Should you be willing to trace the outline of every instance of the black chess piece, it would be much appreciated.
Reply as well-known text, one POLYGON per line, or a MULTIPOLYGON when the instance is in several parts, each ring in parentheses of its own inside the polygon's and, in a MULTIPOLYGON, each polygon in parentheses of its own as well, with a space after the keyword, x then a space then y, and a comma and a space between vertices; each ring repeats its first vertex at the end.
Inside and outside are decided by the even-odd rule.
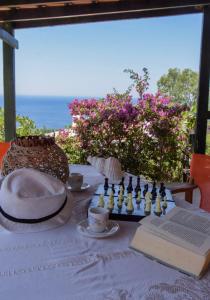
POLYGON ((112 184, 112 191, 114 195, 115 193, 115 186, 116 185, 112 184))
POLYGON ((129 179, 129 183, 127 189, 127 193, 132 193, 133 189, 132 182, 132 176, 130 176, 129 179))
POLYGON ((104 194, 106 195, 109 187, 108 178, 105 178, 104 189, 104 194))
POLYGON ((156 182, 154 180, 153 184, 151 193, 157 192, 156 191, 156 182))
POLYGON ((126 178, 122 177, 121 182, 120 180, 119 186, 122 186, 124 191, 125 188, 124 181, 124 179, 126 178))
POLYGON ((161 192, 161 196, 163 199, 166 195, 165 188, 164 186, 161 192))
POLYGON ((140 178, 138 175, 137 179, 136 188, 135 186, 135 191, 136 195, 135 193, 135 198, 139 197, 138 196, 138 192, 141 192, 140 178))
POLYGON ((159 190, 159 194, 161 194, 161 193, 164 189, 165 187, 163 182, 161 182, 159 190))
POLYGON ((157 192, 156 189, 157 191, 156 187, 156 183, 154 180, 151 193, 152 195, 152 203, 154 204, 155 201, 157 196, 157 192))
POLYGON ((151 198, 152 204, 154 204, 156 200, 157 194, 153 193, 152 196, 152 200, 151 198))
POLYGON ((145 198, 145 196, 148 191, 148 184, 145 184, 144 186, 143 195, 145 198))
POLYGON ((121 182, 120 180, 119 187, 118 194, 120 194, 120 189, 122 186, 123 190, 123 195, 125 190, 124 179, 126 178, 122 177, 121 182))
POLYGON ((140 178, 138 175, 137 180, 137 184, 135 188, 135 192, 137 196, 136 197, 138 196, 138 192, 141 191, 140 184, 140 178))

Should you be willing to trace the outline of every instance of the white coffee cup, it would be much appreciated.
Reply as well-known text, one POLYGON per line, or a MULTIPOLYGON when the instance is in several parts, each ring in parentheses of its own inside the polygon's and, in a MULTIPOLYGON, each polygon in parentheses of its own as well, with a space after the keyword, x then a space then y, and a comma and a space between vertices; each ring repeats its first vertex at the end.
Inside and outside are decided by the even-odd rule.
POLYGON ((106 227, 107 227, 109 215, 109 211, 107 209, 100 207, 94 207, 88 209, 88 222, 90 230, 94 232, 101 232, 105 231, 106 227))
POLYGON ((72 189, 73 190, 80 190, 83 183, 83 175, 79 173, 72 173, 70 175, 69 174, 68 183, 72 189))

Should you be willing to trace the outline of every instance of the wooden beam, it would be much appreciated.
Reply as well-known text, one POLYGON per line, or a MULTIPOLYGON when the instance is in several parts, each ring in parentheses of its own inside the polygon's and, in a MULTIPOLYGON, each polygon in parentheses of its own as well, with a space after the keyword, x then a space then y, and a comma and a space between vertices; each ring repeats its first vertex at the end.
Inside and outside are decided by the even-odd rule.
POLYGON ((2 28, 0 26, 0 39, 1 39, 10 46, 17 49, 19 48, 18 42, 12 35, 2 28))
MULTIPOLYGON (((172 7, 181 7, 202 5, 206 5, 209 1, 201 0, 181 0, 183 1, 177 0, 153 0, 147 1, 149 0, 143 0, 139 1, 139 0, 134 1, 130 0, 120 0, 115 2, 125 2, 123 3, 130 2, 132 6, 132 2, 141 2, 144 7, 146 5, 147 9, 163 8, 172 7)), ((45 5, 52 3, 56 3, 60 4, 65 3, 71 3, 71 0, 1 0, 0 3, 0 7, 17 7, 23 5, 25 6, 30 5, 45 5)))
MULTIPOLYGON (((3 74, 4 96, 4 117, 5 137, 5 141, 10 141, 15 138, 16 132, 16 120, 15 97, 15 49, 10 46, 5 42, 3 42, 3 74)), ((12 25, 7 25, 7 29, 10 34, 14 36, 14 32, 11 26, 12 25)))
POLYGON ((122 0, 118 2, 112 2, 96 3, 85 5, 85 4, 54 7, 44 7, 17 9, 13 9, 6 11, 0 11, 0 23, 6 22, 25 21, 40 19, 49 19, 65 17, 78 16, 91 16, 100 14, 123 13, 138 11, 147 10, 153 10, 157 11, 159 9, 174 9, 188 7, 190 8, 195 6, 196 4, 201 3, 204 5, 210 5, 210 0, 206 0, 200 1, 196 0, 174 1, 168 0, 162 1, 164 0, 140 0, 122 0))
POLYGON ((22 5, 41 5, 53 3, 69 3, 72 1, 70 0, 1 0, 0 5, 0 7, 7 7, 11 8, 12 7, 16 7, 22 5))
POLYGON ((196 134, 196 142, 195 149, 196 153, 205 154, 206 142, 207 122, 208 114, 209 91, 210 69, 210 7, 204 9, 203 28, 202 34, 201 51, 200 66, 199 87, 199 91, 197 107, 197 111, 196 134))
POLYGON ((52 26, 64 25, 77 24, 99 22, 111 21, 124 20, 136 19, 141 18, 145 18, 158 17, 179 15, 184 14, 189 14, 200 13, 203 11, 195 8, 188 9, 190 8, 180 8, 178 9, 167 9, 155 11, 147 11, 135 12, 116 14, 98 15, 94 16, 85 16, 65 18, 58 19, 42 20, 24 21, 18 22, 14 22, 12 26, 16 29, 33 28, 39 27, 52 26))

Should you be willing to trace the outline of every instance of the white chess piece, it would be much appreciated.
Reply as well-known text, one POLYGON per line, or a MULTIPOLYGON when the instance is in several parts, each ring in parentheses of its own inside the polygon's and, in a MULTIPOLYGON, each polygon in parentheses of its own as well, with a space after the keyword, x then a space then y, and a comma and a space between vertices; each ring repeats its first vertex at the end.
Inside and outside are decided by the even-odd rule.
POLYGON ((104 207, 105 203, 104 202, 104 196, 102 194, 99 196, 98 207, 104 207))
POLYGON ((161 203, 161 199, 160 195, 158 195, 156 200, 155 213, 157 215, 161 215, 162 214, 161 203))
POLYGON ((145 214, 147 215, 151 213, 151 204, 152 204, 151 200, 152 196, 150 192, 147 192, 145 196, 145 214))
POLYGON ((138 191, 136 202, 138 204, 142 203, 141 202, 141 191, 138 191))
POLYGON ((109 210, 113 210, 114 206, 114 196, 113 192, 111 192, 109 197, 109 201, 108 202, 107 207, 109 210))
POLYGON ((123 208, 122 207, 123 199, 123 194, 120 193, 118 197, 118 204, 117 204, 119 209, 123 208))
POLYGON ((128 213, 132 213, 134 209, 133 202, 132 198, 132 194, 130 194, 131 196, 128 197, 129 201, 128 199, 127 209, 126 209, 128 213))

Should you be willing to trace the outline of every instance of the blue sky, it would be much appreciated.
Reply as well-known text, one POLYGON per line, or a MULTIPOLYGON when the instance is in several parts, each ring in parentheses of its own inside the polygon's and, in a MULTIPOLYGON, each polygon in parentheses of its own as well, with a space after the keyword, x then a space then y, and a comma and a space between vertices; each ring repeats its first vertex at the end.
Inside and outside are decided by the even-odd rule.
MULTIPOLYGON (((127 74, 123 73, 124 68, 130 68, 140 72, 143 67, 148 67, 150 74, 150 91, 154 92, 156 88, 156 81, 170 68, 177 67, 181 69, 190 68, 195 71, 199 70, 200 43, 201 35, 202 15, 191 15, 123 21, 109 22, 64 26, 48 27, 44 28, 21 30, 16 30, 16 37, 19 41, 20 50, 16 50, 16 94, 21 95, 44 95, 67 96, 103 96, 114 88, 122 92, 131 83, 127 74)), ((3 94, 2 71, 2 43, 0 43, 0 94, 3 94)))

